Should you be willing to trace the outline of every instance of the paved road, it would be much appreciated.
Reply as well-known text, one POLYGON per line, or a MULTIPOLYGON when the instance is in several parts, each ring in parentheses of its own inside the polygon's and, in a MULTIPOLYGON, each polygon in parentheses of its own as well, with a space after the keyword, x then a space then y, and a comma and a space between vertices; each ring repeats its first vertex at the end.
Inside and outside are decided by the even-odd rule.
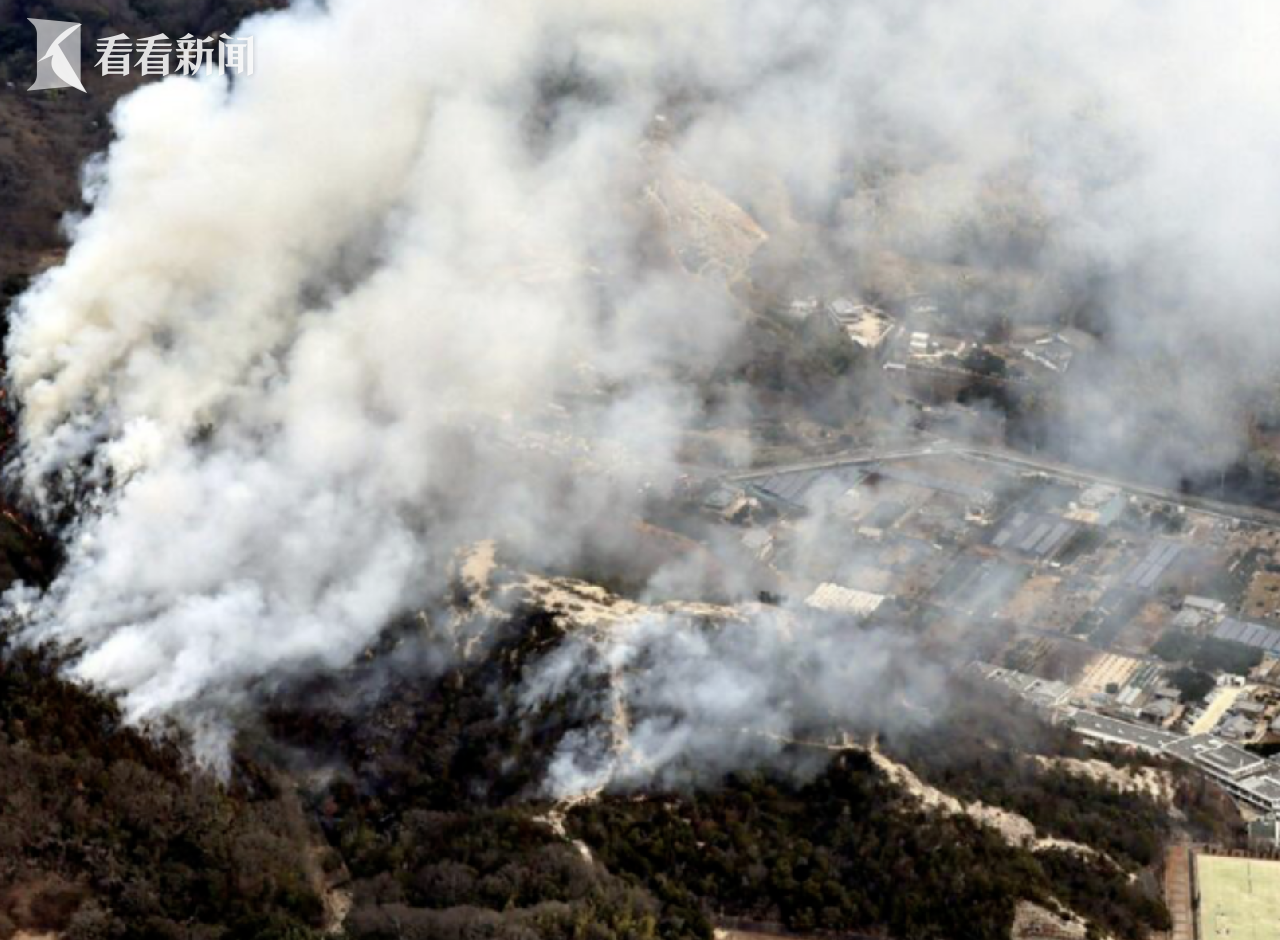
POLYGON ((1078 482, 1109 485, 1133 493, 1194 508, 1212 515, 1280 527, 1280 513, 1258 507, 1214 500, 1135 482, 1091 471, 1083 470, 1055 461, 1008 450, 977 445, 955 444, 955 452, 1025 469, 1030 469, 1078 482))
POLYGON ((890 447, 874 446, 856 449, 807 461, 761 467, 728 475, 726 481, 744 482, 776 474, 950 454, 980 459, 1021 470, 1029 470, 1087 485, 1102 484, 1146 497, 1189 507, 1218 517, 1280 527, 1280 512, 1251 506, 1208 499, 1075 467, 1050 459, 1001 448, 931 438, 906 445, 890 447))
POLYGON ((725 476, 726 481, 747 482, 751 480, 764 478, 780 473, 799 472, 938 455, 964 452, 957 445, 941 441, 932 441, 895 448, 870 447, 852 450, 807 461, 758 467, 725 476))

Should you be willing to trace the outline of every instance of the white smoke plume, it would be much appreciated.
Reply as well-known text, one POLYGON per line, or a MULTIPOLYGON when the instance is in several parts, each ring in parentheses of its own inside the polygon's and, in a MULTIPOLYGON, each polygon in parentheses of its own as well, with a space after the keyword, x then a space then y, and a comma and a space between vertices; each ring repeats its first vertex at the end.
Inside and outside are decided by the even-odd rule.
POLYGON ((928 724, 944 698, 945 677, 940 665, 920 656, 909 632, 898 628, 862 628, 843 618, 829 618, 754 607, 737 621, 701 625, 692 617, 652 614, 621 622, 599 634, 572 636, 528 673, 519 695, 520 706, 529 713, 569 695, 587 724, 563 737, 552 757, 545 786, 555 798, 573 798, 605 790, 624 790, 659 784, 673 788, 714 779, 739 768, 781 763, 790 771, 803 771, 807 751, 817 769, 842 742, 831 740, 831 729, 908 728, 928 724))
POLYGON ((1279 247, 1280 82, 1275 81, 1280 9, 1269 3, 976 0, 471 0, 367 4, 335 0, 254 19, 235 32, 256 37, 257 75, 239 81, 170 79, 132 94, 114 113, 115 143, 85 174, 91 213, 72 223, 70 254, 18 302, 8 342, 8 376, 21 421, 19 472, 26 494, 51 515, 80 493, 65 569, 47 592, 15 595, 29 639, 78 643, 77 674, 120 693, 134 719, 176 714, 201 722, 279 675, 349 662, 394 615, 437 597, 457 547, 490 536, 545 564, 572 562, 605 527, 678 478, 681 433, 704 418, 696 384, 742 330, 743 307, 715 278, 739 274, 757 248, 768 270, 885 294, 929 290, 942 273, 979 262, 1007 275, 977 299, 994 313, 1044 317, 1085 297, 1103 310, 1113 371, 1089 377, 1069 432, 1082 455, 1111 452, 1154 414, 1164 417, 1148 465, 1170 477, 1233 456, 1240 444, 1239 402, 1272 372, 1279 247), (667 238, 685 264, 654 256, 654 205, 670 208, 673 191, 686 200, 667 238), (1156 362, 1159 381, 1136 390, 1117 377, 1133 361, 1156 362), (706 278, 690 276, 710 235, 721 245, 706 278), (669 115, 663 147, 651 144, 656 114, 669 115))

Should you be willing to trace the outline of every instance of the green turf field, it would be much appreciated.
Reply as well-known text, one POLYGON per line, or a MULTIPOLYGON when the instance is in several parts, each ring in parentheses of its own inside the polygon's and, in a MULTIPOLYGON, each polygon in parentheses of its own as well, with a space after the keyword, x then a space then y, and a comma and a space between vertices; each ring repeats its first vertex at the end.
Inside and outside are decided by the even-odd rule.
POLYGON ((1250 859, 1197 855, 1195 864, 1200 900, 1198 922, 1199 940, 1280 940, 1280 861, 1262 861, 1250 859))

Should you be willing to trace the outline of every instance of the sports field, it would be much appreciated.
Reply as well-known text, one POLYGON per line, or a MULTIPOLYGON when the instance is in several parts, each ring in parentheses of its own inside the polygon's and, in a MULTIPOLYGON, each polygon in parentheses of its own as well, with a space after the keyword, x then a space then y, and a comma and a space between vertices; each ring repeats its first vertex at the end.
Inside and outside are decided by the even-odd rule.
POLYGON ((1196 855, 1195 866, 1200 902, 1198 917, 1199 940, 1280 940, 1280 861, 1262 861, 1251 859, 1196 855))

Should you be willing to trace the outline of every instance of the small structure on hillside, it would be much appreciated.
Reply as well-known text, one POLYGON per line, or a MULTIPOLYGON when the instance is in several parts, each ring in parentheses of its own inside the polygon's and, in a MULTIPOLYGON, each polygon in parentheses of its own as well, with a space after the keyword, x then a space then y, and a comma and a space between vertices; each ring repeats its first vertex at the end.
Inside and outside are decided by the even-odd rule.
POLYGON ((884 346, 886 340, 895 328, 894 321, 880 308, 866 304, 859 304, 847 298, 838 298, 827 305, 826 314, 832 325, 855 345, 868 350, 877 350, 884 346))

